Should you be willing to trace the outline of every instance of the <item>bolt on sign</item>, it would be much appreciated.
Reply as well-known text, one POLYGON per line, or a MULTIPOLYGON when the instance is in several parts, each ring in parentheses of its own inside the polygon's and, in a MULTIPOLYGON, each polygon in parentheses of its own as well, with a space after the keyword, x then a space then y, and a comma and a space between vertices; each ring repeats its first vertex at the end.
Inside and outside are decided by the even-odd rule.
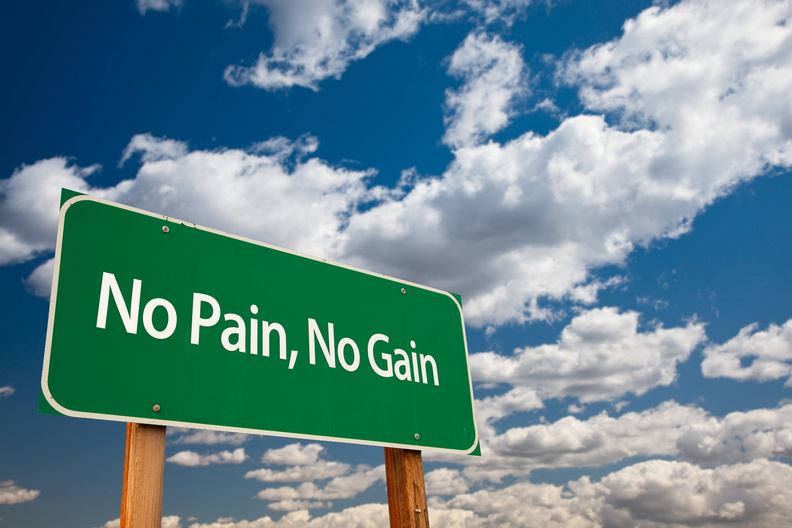
POLYGON ((306 256, 178 220, 64 190, 60 218, 41 390, 40 412, 99 419, 337 441, 401 448, 471 453, 478 442, 462 312, 459 300, 449 293, 306 256))

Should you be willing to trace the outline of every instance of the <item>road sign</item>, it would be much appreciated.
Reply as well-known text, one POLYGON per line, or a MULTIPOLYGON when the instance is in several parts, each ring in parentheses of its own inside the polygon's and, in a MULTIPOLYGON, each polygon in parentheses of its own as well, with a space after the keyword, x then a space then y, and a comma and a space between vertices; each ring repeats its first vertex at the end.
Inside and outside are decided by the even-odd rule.
POLYGON ((461 304, 452 294, 325 261, 81 194, 67 199, 61 208, 42 382, 42 413, 50 406, 57 412, 70 416, 348 442, 402 448, 470 453, 478 444, 461 304))

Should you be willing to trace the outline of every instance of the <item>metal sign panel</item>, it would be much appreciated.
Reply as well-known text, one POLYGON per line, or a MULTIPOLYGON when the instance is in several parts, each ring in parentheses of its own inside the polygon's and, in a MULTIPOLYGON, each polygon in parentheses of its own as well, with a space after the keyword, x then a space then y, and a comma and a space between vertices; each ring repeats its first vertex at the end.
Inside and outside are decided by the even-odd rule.
POLYGON ((470 453, 478 445, 461 303, 449 293, 313 258, 177 220, 80 194, 65 201, 61 209, 42 383, 43 399, 57 412, 70 416, 338 441, 403 448, 470 453))

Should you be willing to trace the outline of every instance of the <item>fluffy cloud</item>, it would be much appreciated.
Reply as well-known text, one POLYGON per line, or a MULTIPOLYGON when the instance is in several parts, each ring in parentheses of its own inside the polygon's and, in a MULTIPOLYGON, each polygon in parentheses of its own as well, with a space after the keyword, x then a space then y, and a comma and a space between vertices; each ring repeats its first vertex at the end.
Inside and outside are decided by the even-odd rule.
MULTIPOLYGON (((633 465, 606 476, 598 483, 592 483, 588 477, 568 483, 566 487, 524 482, 500 489, 482 490, 445 501, 433 499, 430 504, 430 515, 468 513, 466 526, 542 527, 651 526, 665 525, 682 526, 697 526, 728 522, 730 526, 751 527, 755 526, 768 527, 782 525, 792 514, 792 466, 762 459, 743 464, 706 469, 684 462, 653 460, 633 465)), ((433 518, 432 526, 450 526, 454 524, 436 523, 433 518)))
POLYGON ((232 521, 220 520, 213 523, 193 523, 188 528, 324 528, 345 528, 349 527, 362 528, 377 528, 388 525, 388 509, 386 504, 366 504, 323 515, 325 516, 312 519, 310 513, 305 509, 291 512, 277 521, 273 521, 270 517, 264 517, 251 521, 243 520, 236 522, 232 521))
POLYGON ((598 467, 638 457, 672 457, 703 465, 733 464, 761 458, 792 457, 792 405, 785 405, 775 409, 761 409, 745 412, 733 412, 722 418, 714 417, 699 407, 682 405, 669 400, 655 408, 614 417, 604 412, 584 420, 569 415, 552 423, 544 423, 522 427, 511 427, 499 432, 493 423, 480 425, 482 457, 459 457, 427 453, 425 459, 464 465, 462 476, 470 482, 485 480, 499 482, 506 476, 525 477, 533 470, 541 468, 582 467, 598 467))
POLYGON ((273 501, 267 506, 274 510, 288 511, 327 508, 333 505, 328 500, 352 498, 385 478, 384 465, 374 468, 362 465, 357 467, 351 472, 351 465, 320 459, 320 455, 325 449, 321 444, 313 443, 309 444, 293 443, 280 448, 267 450, 262 458, 262 463, 291 466, 281 470, 275 470, 264 468, 247 472, 244 478, 252 478, 264 482, 302 482, 298 487, 289 487, 267 488, 258 493, 257 497, 264 500, 273 501), (322 488, 313 482, 330 479, 322 488))
POLYGON ((640 395, 657 386, 670 385, 676 378, 676 365, 688 358, 691 351, 705 339, 704 327, 702 323, 690 322, 684 327, 667 328, 657 325, 643 332, 639 330, 639 314, 632 311, 621 313, 615 308, 599 308, 584 312, 574 318, 562 332, 557 343, 519 349, 510 357, 488 352, 473 354, 470 359, 473 380, 497 383, 507 383, 513 386, 536 390, 542 399, 574 396, 584 403, 601 400, 611 400, 631 392, 640 395))
POLYGON ((37 490, 29 490, 16 486, 14 481, 2 481, 0 484, 0 504, 15 504, 33 501, 41 492, 37 490))
MULTIPOLYGON (((179 516, 163 516, 161 522, 161 528, 182 528, 179 516)), ((120 519, 121 518, 106 522, 101 528, 120 528, 120 519)))
POLYGON ((238 448, 232 452, 226 451, 204 455, 191 451, 182 451, 166 459, 166 461, 179 465, 192 467, 205 466, 212 464, 239 464, 245 461, 248 457, 245 453, 244 448, 238 448))
POLYGON ((213 445, 219 444, 240 445, 249 440, 251 436, 246 434, 239 434, 208 430, 193 430, 185 428, 180 428, 168 427, 167 432, 168 436, 175 434, 181 434, 171 442, 175 445, 180 444, 190 444, 213 445))
POLYGON ((269 14, 269 22, 275 36, 274 45, 268 53, 261 53, 255 65, 250 66, 232 65, 227 68, 224 75, 227 82, 236 86, 248 84, 271 90, 299 86, 317 90, 319 82, 330 77, 339 78, 350 63, 364 58, 379 46, 392 40, 408 38, 416 32, 425 17, 425 13, 416 0, 311 0, 300 2, 284 2, 276 0, 250 0, 254 3, 265 6, 269 14))
POLYGON ((586 109, 605 115, 580 115, 567 118, 545 137, 529 133, 503 144, 489 143, 456 149, 454 161, 441 178, 419 181, 407 196, 354 216, 342 237, 344 259, 356 260, 358 265, 464 294, 467 319, 474 324, 491 324, 549 317, 538 303, 541 298, 592 302, 601 284, 590 282, 590 270, 604 265, 622 263, 635 246, 663 237, 676 237, 689 230, 693 219, 707 206, 738 184, 777 166, 789 167, 792 156, 792 106, 786 87, 792 79, 792 60, 788 4, 779 2, 738 1, 726 11, 717 3, 690 1, 667 8, 653 7, 626 25, 621 39, 567 56, 559 66, 559 81, 578 88, 586 109))
POLYGON ((350 468, 349 464, 338 462, 322 460, 307 466, 302 465, 296 466, 292 466, 280 471, 266 468, 250 471, 245 474, 245 478, 252 478, 264 482, 303 482, 326 479, 340 476, 346 474, 350 468))
POLYGON ((183 0, 136 0, 136 6, 141 15, 144 15, 148 10, 163 12, 171 11, 171 8, 178 9, 183 5, 183 0))
POLYGON ((5 397, 11 396, 15 391, 14 387, 8 386, 2 386, 4 387, 0 387, 0 398, 5 397))
MULTIPOLYGON (((787 88, 792 81, 792 42, 787 3, 740 1, 727 10, 714 3, 687 1, 667 8, 653 7, 626 24, 622 38, 567 56, 559 66, 559 81, 578 88, 586 109, 603 114, 570 116, 545 137, 530 132, 505 143, 474 143, 456 148, 453 161, 441 177, 417 179, 403 194, 370 187, 366 180, 372 171, 347 171, 310 156, 316 142, 268 141, 257 150, 190 151, 182 142, 143 135, 132 139, 123 160, 139 154, 142 165, 136 177, 109 189, 91 189, 86 179, 97 167, 78 168, 59 157, 22 167, 0 185, 0 263, 20 262, 52 250, 59 187, 64 186, 233 233, 463 294, 467 321, 475 325, 492 325, 553 317, 553 301, 596 302, 597 292, 619 281, 592 279, 592 271, 605 265, 622 264, 636 245, 685 233, 698 213, 737 184, 792 161, 792 107, 787 88)), ((379 36, 395 30, 402 15, 419 19, 422 12, 412 4, 361 3, 272 4, 271 18, 282 35, 273 49, 291 49, 304 39, 320 39, 300 49, 318 49, 322 38, 345 43, 344 35, 358 35, 352 28, 369 27, 379 36), (331 33, 312 32, 319 25, 331 33)), ((478 137, 498 127, 473 116, 463 127, 462 115, 478 115, 465 90, 483 83, 515 95, 512 74, 520 63, 513 44, 480 35, 468 38, 458 51, 459 72, 466 76, 448 128, 478 137)), ((291 76, 294 71, 266 66, 274 56, 264 59, 263 75, 291 76)), ((509 98, 500 98, 493 115, 510 115, 509 98)), ((31 289, 46 291, 47 287, 30 277, 31 289)), ((354 45, 366 50, 369 41, 360 36, 354 45)), ((331 46, 326 54, 341 53, 331 46)))
POLYGON ((527 89, 524 85, 525 67, 519 46, 505 42, 496 36, 488 36, 482 33, 472 33, 465 40, 460 48, 451 57, 448 69, 449 74, 464 79, 464 85, 456 91, 448 90, 446 94, 446 132, 442 141, 454 148, 474 144, 508 125, 510 109, 517 98, 527 95, 527 89))
POLYGON ((284 501, 318 500, 320 501, 351 498, 366 490, 379 481, 384 481, 385 477, 384 465, 373 468, 363 465, 356 467, 355 472, 333 478, 322 488, 311 482, 305 482, 296 487, 288 487, 268 488, 261 491, 257 494, 258 498, 271 501, 280 501, 279 505, 283 510, 284 501))
POLYGON ((268 449, 262 457, 262 462, 266 464, 287 465, 308 465, 315 464, 319 459, 319 454, 326 449, 320 444, 314 443, 303 446, 301 443, 295 443, 276 449, 268 449))
POLYGON ((31 165, 24 165, 15 171, 10 178, 0 180, 0 195, 3 199, 0 203, 0 265, 4 265, 27 261, 40 253, 53 251, 54 247, 54 238, 58 221, 58 209, 61 187, 80 192, 90 192, 101 197, 104 193, 100 190, 93 188, 85 180, 100 169, 98 165, 82 168, 71 166, 66 158, 59 157, 36 162, 31 165))
MULTIPOLYGON (((739 380, 766 381, 790 376, 792 372, 792 319, 780 326, 771 323, 767 330, 759 331, 756 323, 742 328, 738 335, 722 345, 710 345, 704 351, 704 359, 701 366, 703 375, 707 377, 725 377, 739 380), (750 364, 744 365, 744 359, 751 359, 750 364)), ((792 386, 792 377, 790 377, 784 386, 792 386)))
POLYGON ((469 488, 469 483, 458 469, 440 468, 425 474, 425 478, 426 492, 428 496, 437 495, 455 495, 467 492, 469 488))
MULTIPOLYGON (((135 206, 236 234, 320 256, 332 253, 337 234, 359 203, 375 199, 383 190, 365 185, 372 171, 352 171, 333 167, 315 158, 304 158, 316 148, 316 140, 307 136, 292 142, 278 137, 247 150, 189 151, 184 143, 143 134, 134 137, 125 151, 123 162, 138 154, 142 165, 135 179, 124 181, 111 188, 92 187, 86 180, 100 168, 71 166, 66 158, 54 158, 23 166, 0 184, 0 265, 22 262, 54 250, 60 189, 65 188, 135 206)), ((46 262, 27 279, 29 289, 44 296, 48 295, 52 263, 46 262)))

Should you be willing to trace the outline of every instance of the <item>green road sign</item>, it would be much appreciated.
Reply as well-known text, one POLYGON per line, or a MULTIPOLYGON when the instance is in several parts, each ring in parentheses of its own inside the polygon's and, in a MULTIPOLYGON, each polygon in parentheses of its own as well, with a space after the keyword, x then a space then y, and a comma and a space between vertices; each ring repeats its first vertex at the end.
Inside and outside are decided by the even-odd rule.
POLYGON ((55 411, 70 416, 348 442, 373 445, 470 453, 478 444, 464 326, 459 300, 445 292, 316 259, 191 224, 83 195, 68 198, 61 208, 42 382, 41 412, 55 411))

